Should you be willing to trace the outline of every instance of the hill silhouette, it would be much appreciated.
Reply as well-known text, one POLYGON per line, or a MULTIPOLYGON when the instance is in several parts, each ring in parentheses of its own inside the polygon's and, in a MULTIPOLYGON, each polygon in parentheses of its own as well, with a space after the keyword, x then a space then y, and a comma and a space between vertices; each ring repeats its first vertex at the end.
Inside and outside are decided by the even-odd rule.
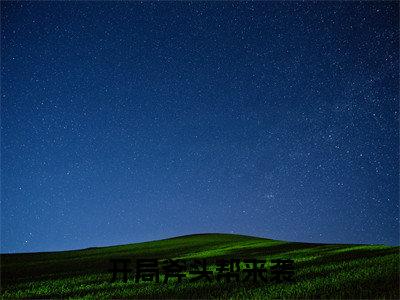
POLYGON ((147 242, 105 247, 95 247, 79 250, 53 252, 6 254, 1 254, 1 279, 2 287, 1 294, 3 298, 89 297, 96 298, 216 298, 314 298, 318 297, 335 298, 399 298, 399 247, 375 245, 327 244, 290 242, 241 235, 208 233, 182 236, 147 242), (255 258, 264 260, 269 268, 271 259, 293 259, 295 268, 294 283, 248 282, 233 283, 213 281, 185 282, 178 285, 172 280, 166 284, 147 282, 134 282, 135 259, 158 259, 163 262, 168 258, 186 261, 197 259, 207 259, 210 270, 215 270, 215 260, 220 259, 238 259, 242 260, 255 258), (132 271, 128 276, 128 282, 118 281, 111 283, 110 259, 130 259, 132 271))

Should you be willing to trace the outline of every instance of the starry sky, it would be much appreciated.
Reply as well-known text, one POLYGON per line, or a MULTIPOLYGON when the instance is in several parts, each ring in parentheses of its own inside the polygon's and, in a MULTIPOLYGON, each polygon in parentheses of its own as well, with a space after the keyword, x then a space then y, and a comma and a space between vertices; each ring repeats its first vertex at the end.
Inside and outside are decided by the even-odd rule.
POLYGON ((399 243, 399 93, 399 3, 393 2, 97 2, 1 2, 1 249, 2 253, 64 250, 138 242, 196 233, 217 232, 243 234, 292 241, 332 243, 370 243, 395 245, 399 243))

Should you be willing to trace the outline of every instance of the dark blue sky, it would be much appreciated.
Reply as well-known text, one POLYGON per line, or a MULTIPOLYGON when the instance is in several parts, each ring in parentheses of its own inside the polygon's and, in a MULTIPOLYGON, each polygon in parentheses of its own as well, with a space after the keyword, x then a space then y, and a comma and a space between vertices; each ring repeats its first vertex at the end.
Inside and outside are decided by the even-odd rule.
POLYGON ((399 29, 399 4, 395 2, 333 2, 329 3, 269 2, 164 2, 160 3, 120 2, 1 2, 1 252, 47 251, 110 245, 152 240, 193 233, 214 232, 236 233, 293 241, 337 243, 399 243, 399 135, 398 131, 399 29))

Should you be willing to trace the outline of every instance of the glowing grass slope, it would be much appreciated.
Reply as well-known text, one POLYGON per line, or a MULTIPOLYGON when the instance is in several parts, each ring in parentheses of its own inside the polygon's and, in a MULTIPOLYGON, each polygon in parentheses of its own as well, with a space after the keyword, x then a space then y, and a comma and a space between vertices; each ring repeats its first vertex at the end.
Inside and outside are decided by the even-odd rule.
POLYGON ((150 242, 100 248, 92 248, 74 251, 44 253, 6 254, 1 255, 1 294, 2 298, 108 298, 251 298, 257 299, 296 298, 325 298, 400 299, 399 286, 400 247, 394 247, 378 245, 353 245, 319 244, 286 242, 254 237, 226 234, 197 234, 150 242), (230 283, 214 281, 210 283, 201 281, 193 283, 185 281, 178 285, 172 279, 168 284, 143 282, 135 283, 132 274, 127 283, 120 281, 110 284, 111 274, 107 270, 111 267, 109 258, 131 258, 133 267, 136 258, 176 258, 185 259, 205 258, 210 262, 209 269, 216 269, 212 262, 217 258, 257 258, 269 261, 275 258, 287 258, 295 260, 295 283, 254 283, 250 282, 230 283))

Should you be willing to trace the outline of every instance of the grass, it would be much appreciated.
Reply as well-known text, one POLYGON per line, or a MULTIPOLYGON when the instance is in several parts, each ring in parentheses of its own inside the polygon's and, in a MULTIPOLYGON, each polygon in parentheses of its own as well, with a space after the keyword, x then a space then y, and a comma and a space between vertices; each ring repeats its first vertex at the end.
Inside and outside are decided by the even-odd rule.
MULTIPOLYGON (((164 240, 118 246, 58 252, 14 254, 1 254, 1 295, 2 299, 29 298, 82 298, 86 299, 113 298, 202 298, 263 299, 400 299, 399 288, 400 248, 380 245, 353 245, 321 244, 286 242, 254 237, 226 234, 201 234, 173 238, 164 240), (270 260, 276 258, 286 258, 293 259, 295 263, 295 275, 293 283, 233 282, 229 283, 214 281, 210 283, 204 281, 194 282, 183 281, 180 285, 173 280, 167 284, 146 282, 134 283, 133 273, 128 274, 128 282, 118 281, 110 283, 112 275, 108 271, 111 258, 128 258, 132 260, 130 268, 134 268, 135 258, 177 258, 185 260, 207 259, 209 270, 215 270, 215 258, 266 259, 268 269, 270 260)), ((161 274, 160 283, 164 279, 161 274)))

